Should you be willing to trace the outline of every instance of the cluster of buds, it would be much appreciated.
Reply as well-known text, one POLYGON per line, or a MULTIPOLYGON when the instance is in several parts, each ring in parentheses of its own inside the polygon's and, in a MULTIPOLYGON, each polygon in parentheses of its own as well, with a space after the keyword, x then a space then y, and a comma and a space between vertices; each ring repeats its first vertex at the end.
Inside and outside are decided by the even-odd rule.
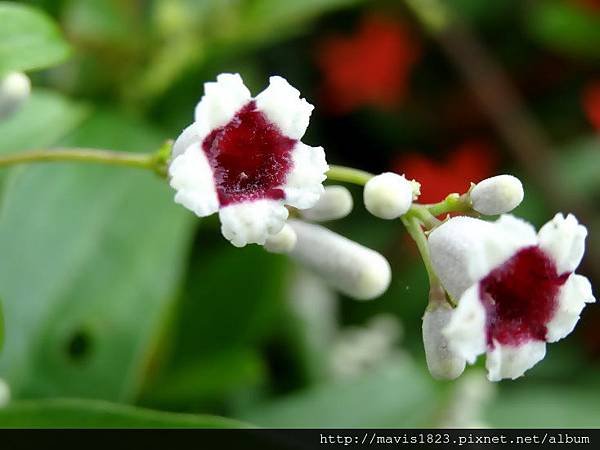
MULTIPOLYGON (((586 230, 572 215, 557 215, 536 233, 531 225, 509 214, 524 198, 522 183, 514 176, 502 175, 483 180, 461 195, 452 194, 436 205, 419 205, 420 183, 393 172, 362 178, 364 207, 376 217, 388 220, 400 219, 416 242, 427 267, 431 284, 429 303, 423 318, 423 338, 428 368, 435 378, 456 379, 480 354, 487 354, 488 379, 517 378, 543 358, 547 343, 556 341, 571 333, 585 304, 594 301, 589 280, 574 273, 583 256, 586 230), (494 222, 482 220, 481 215, 502 215, 494 222), (448 213, 461 214, 439 220, 448 213)), ((169 170, 170 185, 176 190, 175 200, 201 217, 218 212, 223 236, 238 248, 251 243, 262 245, 267 251, 286 254, 324 279, 332 287, 352 298, 363 300, 374 299, 388 290, 392 269, 384 256, 317 223, 343 218, 351 212, 354 199, 344 186, 322 184, 332 174, 322 147, 311 147, 300 141, 307 128, 313 107, 283 77, 271 77, 269 86, 254 99, 238 74, 221 74, 215 82, 205 84, 205 93, 195 110, 195 118, 174 143, 169 170)))

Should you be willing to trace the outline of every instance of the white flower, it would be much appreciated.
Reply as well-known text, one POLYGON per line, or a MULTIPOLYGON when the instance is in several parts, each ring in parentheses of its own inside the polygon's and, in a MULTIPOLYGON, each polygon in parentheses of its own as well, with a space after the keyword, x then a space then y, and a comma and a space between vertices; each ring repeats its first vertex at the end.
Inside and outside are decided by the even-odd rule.
POLYGON ((518 378, 545 356, 546 342, 554 342, 565 337, 573 330, 586 303, 595 302, 590 283, 585 277, 573 273, 583 257, 586 228, 579 224, 573 215, 558 214, 536 233, 531 225, 510 215, 503 215, 495 223, 467 217, 455 217, 438 227, 429 235, 429 246, 433 267, 447 291, 458 303, 450 321, 443 331, 452 349, 472 364, 481 353, 487 353, 486 365, 489 379, 495 381, 505 378, 518 378))
POLYGON ((296 220, 290 220, 289 223, 296 233, 297 239, 296 245, 289 255, 294 259, 323 278, 330 285, 350 297, 361 300, 372 299, 381 295, 389 286, 391 279, 391 269, 387 260, 379 253, 318 225, 311 224, 296 220))
POLYGON ((390 220, 397 218, 406 213, 411 206, 413 200, 419 189, 418 183, 407 180, 404 176, 389 172, 386 172, 371 178, 366 184, 363 193, 363 197, 366 209, 372 214, 377 217, 390 220))
POLYGON ((474 210, 482 214, 491 215, 503 214, 511 211, 519 205, 524 197, 524 193, 522 184, 518 178, 510 175, 500 175, 483 180, 478 183, 471 191, 470 196, 474 210))
POLYGON ((324 191, 317 203, 311 208, 301 211, 302 218, 312 221, 326 221, 340 219, 347 216, 352 211, 353 205, 353 199, 349 190, 344 186, 326 186, 324 191))
POLYGON ((205 93, 196 108, 194 122, 183 131, 174 144, 169 172, 171 185, 176 191, 175 200, 202 218, 219 211, 223 235, 235 245, 240 247, 250 243, 264 244, 268 237, 281 231, 288 216, 285 204, 301 209, 310 208, 317 202, 323 191, 322 183, 328 169, 323 148, 309 146, 299 141, 307 127, 313 106, 300 97, 299 91, 289 85, 285 79, 275 76, 270 78, 270 85, 254 99, 238 74, 220 74, 215 82, 205 83, 205 93))
POLYGON ((8 118, 17 111, 28 98, 31 90, 31 86, 30 81, 26 74, 19 72, 10 72, 0 79, 0 119, 8 118))

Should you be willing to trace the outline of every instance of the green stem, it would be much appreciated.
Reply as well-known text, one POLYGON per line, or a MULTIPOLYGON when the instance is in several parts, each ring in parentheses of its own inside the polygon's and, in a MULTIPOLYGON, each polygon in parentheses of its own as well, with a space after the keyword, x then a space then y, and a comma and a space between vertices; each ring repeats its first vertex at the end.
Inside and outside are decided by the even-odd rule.
POLYGON ((406 228, 409 234, 415 242, 419 251, 427 272, 429 280, 431 286, 435 285, 439 283, 438 279, 432 266, 426 237, 419 220, 415 215, 410 212, 401 217, 402 222, 406 228))
POLYGON ((469 194, 468 193, 462 195, 456 194, 451 194, 444 200, 438 203, 425 205, 424 206, 428 210, 430 214, 436 217, 445 214, 453 212, 465 213, 472 212, 472 206, 469 194))
POLYGON ((327 174, 327 179, 334 181, 350 183, 359 185, 363 186, 374 176, 371 173, 357 169, 352 168, 343 166, 334 165, 330 165, 327 174))
POLYGON ((44 149, 26 151, 5 155, 0 155, 0 167, 5 167, 19 164, 45 162, 87 162, 144 169, 155 171, 161 175, 165 173, 166 162, 164 146, 154 153, 139 153, 87 148, 66 148, 44 149))

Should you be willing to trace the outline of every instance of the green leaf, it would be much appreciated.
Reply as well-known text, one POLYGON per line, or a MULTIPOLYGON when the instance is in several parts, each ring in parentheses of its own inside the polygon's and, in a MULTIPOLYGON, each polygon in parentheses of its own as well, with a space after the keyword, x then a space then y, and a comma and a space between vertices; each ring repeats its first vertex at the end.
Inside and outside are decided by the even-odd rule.
POLYGON ((580 386, 574 387, 549 385, 541 386, 530 383, 529 384, 511 389, 505 389, 488 410, 486 419, 492 426, 504 428, 519 427, 530 428, 579 427, 597 427, 600 420, 600 411, 597 406, 600 401, 597 386, 585 388, 580 386))
POLYGON ((63 137, 81 123, 89 113, 89 108, 81 104, 71 101, 53 91, 41 90, 34 90, 31 96, 19 111, 12 116, 8 120, 0 121, 0 153, 16 152, 22 150, 45 147, 55 144, 57 140, 63 137))
POLYGON ((532 2, 526 16, 526 26, 530 34, 541 43, 559 52, 574 56, 596 58, 600 57, 600 16, 590 13, 583 8, 568 2, 552 0, 532 2))
POLYGON ((201 358, 194 362, 178 367, 166 377, 162 379, 151 388, 151 401, 163 405, 182 406, 196 405, 201 402, 209 400, 213 401, 225 397, 233 391, 251 385, 257 385, 264 377, 265 368, 258 352, 248 349, 235 349, 231 350, 225 350, 219 354, 201 358))
POLYGON ((240 417, 260 426, 273 427, 415 427, 429 425, 436 405, 437 388, 428 374, 417 368, 409 358, 399 356, 389 360, 385 364, 358 378, 319 385, 302 392, 261 405, 251 410, 241 412, 240 417))
POLYGON ((59 63, 66 59, 70 52, 69 46, 63 38, 58 28, 53 22, 51 18, 42 11, 30 6, 6 2, 0 2, 0 55, 0 75, 10 71, 21 71, 45 68, 59 63))
POLYGON ((218 416, 171 413, 95 400, 71 399, 51 399, 34 401, 19 401, 13 402, 7 407, 0 409, 0 427, 13 428, 246 428, 247 424, 218 416))
MULTIPOLYGON (((41 396, 76 396, 126 401, 134 398, 145 376, 167 312, 174 301, 195 220, 187 211, 174 203, 167 183, 153 174, 133 169, 66 163, 31 166, 18 171, 7 181, 0 224, 0 294, 4 300, 6 325, 5 351, 0 355, 0 375, 8 380, 15 398, 41 396)), ((62 144, 101 147, 123 150, 153 150, 164 138, 151 128, 124 115, 106 112, 95 114, 62 144)))
POLYGON ((283 303, 287 266, 284 259, 268 253, 258 246, 248 246, 241 249, 235 248, 221 238, 218 229, 212 229, 200 234, 201 252, 194 254, 173 326, 176 331, 162 373, 144 391, 142 401, 152 405, 188 407, 226 395, 245 387, 255 387, 264 380, 265 374, 262 361, 256 349, 273 333, 273 329, 280 324, 279 320, 283 303), (212 246, 208 242, 216 240, 216 244, 212 246))

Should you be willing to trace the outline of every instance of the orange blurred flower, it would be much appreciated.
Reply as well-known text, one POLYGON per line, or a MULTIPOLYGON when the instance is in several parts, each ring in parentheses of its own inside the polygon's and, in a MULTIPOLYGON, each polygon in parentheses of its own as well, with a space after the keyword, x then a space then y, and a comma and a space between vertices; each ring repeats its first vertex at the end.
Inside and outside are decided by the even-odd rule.
POLYGON ((376 15, 372 15, 364 17, 359 28, 355 35, 345 36, 336 35, 324 39, 317 48, 316 61, 323 75, 323 82, 321 88, 324 106, 332 113, 346 113, 364 105, 372 105, 388 109, 398 104, 405 95, 411 68, 417 60, 420 52, 418 44, 405 25, 391 19, 376 15))
POLYGON ((498 163, 497 155, 491 145, 485 141, 479 140, 469 140, 464 142, 449 154, 444 162, 435 161, 428 157, 418 153, 414 153, 401 156, 394 164, 393 171, 403 174, 409 179, 415 179, 421 183, 421 194, 418 200, 423 203, 430 203, 443 200, 447 195, 454 192, 463 193, 469 188, 470 182, 477 182, 493 175, 498 163))
POLYGON ((586 86, 583 91, 582 100, 584 110, 587 117, 591 124, 600 132, 600 81, 594 81, 586 86))

